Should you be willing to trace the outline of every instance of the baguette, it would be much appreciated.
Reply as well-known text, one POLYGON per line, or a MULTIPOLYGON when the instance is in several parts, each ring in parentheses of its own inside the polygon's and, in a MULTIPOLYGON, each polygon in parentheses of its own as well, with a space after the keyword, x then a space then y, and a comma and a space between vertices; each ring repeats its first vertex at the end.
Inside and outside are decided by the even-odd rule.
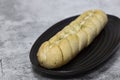
POLYGON ((107 15, 101 10, 90 10, 85 12, 78 17, 68 25, 66 26, 60 31, 47 41, 44 42, 40 47, 37 54, 38 62, 39 60, 40 65, 48 69, 51 69, 60 67, 66 64, 76 56, 81 50, 89 45, 93 40, 101 31, 105 26, 108 20, 107 15))

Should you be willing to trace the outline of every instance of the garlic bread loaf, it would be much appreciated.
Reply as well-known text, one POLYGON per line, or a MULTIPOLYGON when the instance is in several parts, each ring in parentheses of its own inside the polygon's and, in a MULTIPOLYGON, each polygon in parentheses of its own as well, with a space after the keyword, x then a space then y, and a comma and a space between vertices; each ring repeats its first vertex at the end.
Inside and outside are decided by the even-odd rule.
POLYGON ((48 69, 51 69, 60 67, 66 64, 76 56, 81 50, 89 45, 93 40, 101 31, 105 26, 108 20, 107 15, 101 10, 90 10, 85 12, 78 17, 68 25, 66 26, 60 31, 48 40, 43 43, 42 44, 39 49, 37 55, 38 60, 41 66, 42 66, 48 69))

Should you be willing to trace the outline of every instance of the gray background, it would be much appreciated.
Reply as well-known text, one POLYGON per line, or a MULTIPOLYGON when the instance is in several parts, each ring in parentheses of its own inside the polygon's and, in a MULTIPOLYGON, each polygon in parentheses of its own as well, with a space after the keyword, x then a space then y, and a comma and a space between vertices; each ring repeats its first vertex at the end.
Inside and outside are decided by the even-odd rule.
MULTIPOLYGON (((79 14, 86 10, 91 9, 96 9, 96 8, 104 10, 107 13, 115 15, 119 17, 120 17, 120 0, 0 0, 0 80, 53 80, 50 78, 44 77, 34 72, 33 72, 30 61, 29 60, 29 55, 30 49, 36 39, 47 29, 52 25, 57 22, 65 18, 79 14)), ((84 76, 72 79, 70 80, 116 80, 120 80, 120 48, 116 53, 105 65, 94 71, 84 76)))

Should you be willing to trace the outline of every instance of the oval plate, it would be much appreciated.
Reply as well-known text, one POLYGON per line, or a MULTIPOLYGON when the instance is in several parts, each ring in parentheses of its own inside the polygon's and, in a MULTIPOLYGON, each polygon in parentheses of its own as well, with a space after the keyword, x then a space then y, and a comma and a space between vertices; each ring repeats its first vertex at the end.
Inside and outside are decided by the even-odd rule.
POLYGON ((67 64, 60 68, 56 69, 49 70, 44 68, 40 66, 36 55, 39 48, 42 43, 47 40, 53 36, 59 31, 67 25, 76 18, 79 16, 74 16, 61 21, 57 23, 51 27, 46 31, 38 38, 34 44, 31 49, 30 56, 30 60, 32 64, 34 69, 41 73, 46 74, 60 76, 67 76, 74 75, 79 73, 80 74, 84 73, 96 67, 105 61, 114 53, 117 48, 118 45, 120 41, 120 19, 114 16, 110 15, 108 15, 108 22, 106 26, 102 31, 94 40, 88 47, 84 49, 71 61, 67 64))

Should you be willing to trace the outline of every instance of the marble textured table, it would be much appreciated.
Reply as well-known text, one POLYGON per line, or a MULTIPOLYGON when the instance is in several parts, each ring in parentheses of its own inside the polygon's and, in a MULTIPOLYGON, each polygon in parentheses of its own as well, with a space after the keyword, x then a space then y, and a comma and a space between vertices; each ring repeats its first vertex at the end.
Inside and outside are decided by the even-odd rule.
MULTIPOLYGON (((103 10, 109 14, 112 14, 117 16, 120 17, 120 0, 0 0, 0 80, 54 80, 51 78, 44 77, 36 73, 32 70, 32 68, 31 64, 29 60, 29 54, 31 47, 36 39, 47 29, 52 25, 57 22, 65 18, 79 14, 86 10, 98 8, 103 10)), ((103 66, 93 72, 92 72, 81 77, 79 77, 71 79, 72 80, 120 80, 120 49, 118 49, 118 50, 114 56, 103 66)))

